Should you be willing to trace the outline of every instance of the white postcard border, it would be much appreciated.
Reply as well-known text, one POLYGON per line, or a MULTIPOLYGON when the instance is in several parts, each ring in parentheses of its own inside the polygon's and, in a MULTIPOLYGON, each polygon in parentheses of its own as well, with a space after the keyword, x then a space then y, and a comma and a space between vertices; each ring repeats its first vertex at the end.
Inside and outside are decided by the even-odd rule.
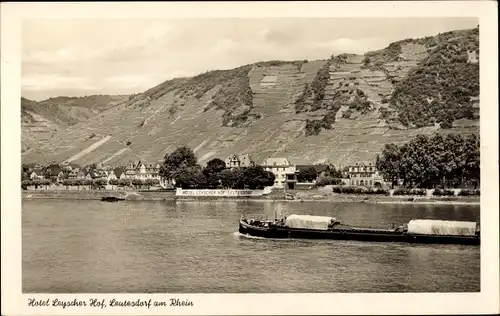
POLYGON ((498 57, 497 4, 492 1, 355 2, 289 2, 177 3, 137 3, 1 3, 1 131, 2 231, 2 315, 54 315, 71 314, 76 315, 101 314, 105 315, 140 314, 314 314, 448 314, 499 313, 499 277, 498 139, 498 57), (256 18, 277 17, 439 17, 479 17, 481 61, 480 65, 481 175, 481 293, 418 293, 396 294, 383 293, 371 294, 360 293, 346 294, 98 294, 21 294, 21 245, 20 156, 20 98, 21 20, 32 18, 172 18, 251 17, 256 18), (188 299, 194 303, 193 307, 139 308, 82 308, 28 307, 28 298, 48 299, 56 297, 61 300, 87 300, 91 298, 142 299, 165 300, 171 298, 188 299))

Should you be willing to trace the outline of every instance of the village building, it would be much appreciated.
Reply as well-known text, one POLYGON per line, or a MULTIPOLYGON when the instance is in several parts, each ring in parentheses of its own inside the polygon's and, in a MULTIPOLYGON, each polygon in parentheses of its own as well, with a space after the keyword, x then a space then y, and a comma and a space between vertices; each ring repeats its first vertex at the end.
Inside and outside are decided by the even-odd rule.
POLYGON ((125 169, 121 167, 118 167, 108 171, 107 176, 108 183, 111 179, 112 180, 126 179, 125 170, 125 169))
POLYGON ((159 174, 161 166, 157 163, 158 164, 148 164, 142 163, 139 167, 139 171, 138 173, 139 179, 150 179, 159 180, 160 178, 160 174, 159 174))
POLYGON ((160 180, 160 176, 159 172, 161 167, 159 163, 153 164, 147 164, 139 161, 129 163, 125 169, 125 177, 128 179, 141 179, 139 180, 153 179, 160 180))
POLYGON ((365 163, 361 162, 353 165, 350 165, 343 170, 343 174, 347 179, 348 185, 356 186, 375 187, 381 187, 385 184, 383 178, 379 173, 376 168, 371 162, 365 163))
POLYGON ((61 169, 64 170, 73 171, 73 170, 81 168, 81 166, 77 164, 66 162, 64 162, 60 164, 61 169))
POLYGON ((76 178, 81 180, 86 179, 87 179, 87 175, 88 171, 84 169, 80 169, 77 173, 77 174, 76 178))
POLYGON ((175 186, 175 179, 168 178, 164 177, 161 177, 160 180, 160 186, 165 189, 172 188, 176 187, 175 186))
POLYGON ((240 155, 233 154, 233 155, 228 156, 225 161, 226 167, 230 169, 234 168, 238 168, 255 166, 254 162, 248 154, 240 155))
POLYGON ((135 177, 137 172, 138 166, 140 162, 138 161, 134 161, 136 162, 131 162, 126 166, 125 170, 125 174, 127 179, 135 179, 135 177))
POLYGON ((67 179, 68 177, 67 178, 68 173, 65 173, 62 169, 58 174, 56 180, 56 181, 60 183, 61 182, 67 179))
POLYGON ((106 178, 108 182, 111 180, 117 180, 117 178, 114 172, 114 170, 109 170, 111 171, 106 171, 106 178))
POLYGON ((95 180, 102 179, 106 180, 107 176, 104 170, 98 169, 92 169, 88 171, 86 178, 88 179, 95 180))
POLYGON ((46 178, 50 179, 53 182, 60 182, 59 174, 62 172, 62 168, 59 165, 55 164, 50 164, 45 172, 45 174, 46 178))
POLYGON ((291 164, 287 158, 270 158, 270 157, 265 160, 261 166, 267 171, 272 172, 275 176, 275 181, 273 187, 278 188, 284 188, 293 189, 297 181, 296 168, 295 166, 291 164))
POLYGON ((69 173, 67 177, 69 179, 76 179, 78 178, 78 174, 80 170, 79 168, 74 168, 76 169, 72 169, 69 173))
POLYGON ((29 178, 32 180, 40 180, 45 178, 41 169, 36 169, 38 170, 34 170, 29 174, 29 178))

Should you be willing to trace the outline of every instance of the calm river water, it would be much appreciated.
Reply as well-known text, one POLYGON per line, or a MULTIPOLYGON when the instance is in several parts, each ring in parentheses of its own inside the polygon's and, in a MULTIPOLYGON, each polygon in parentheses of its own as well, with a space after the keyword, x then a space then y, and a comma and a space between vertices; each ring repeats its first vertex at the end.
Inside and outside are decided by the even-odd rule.
POLYGON ((106 203, 98 201, 50 200, 23 200, 22 230, 23 238, 23 292, 64 293, 149 293, 262 292, 468 292, 480 290, 480 246, 422 245, 344 241, 270 240, 242 237, 237 232, 240 215, 273 217, 274 210, 281 208, 288 214, 328 215, 348 224, 386 227, 394 223, 401 224, 413 218, 426 218, 460 220, 479 220, 479 206, 423 205, 393 205, 350 203, 304 203, 207 201, 203 202, 132 202, 106 203))

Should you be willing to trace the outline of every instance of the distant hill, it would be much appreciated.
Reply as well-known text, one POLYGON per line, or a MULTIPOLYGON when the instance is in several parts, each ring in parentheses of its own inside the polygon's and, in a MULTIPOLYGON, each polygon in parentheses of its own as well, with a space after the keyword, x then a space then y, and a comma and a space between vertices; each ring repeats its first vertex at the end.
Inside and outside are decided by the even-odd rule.
MULTIPOLYGON (((224 157, 230 154, 250 154, 258 162, 269 156, 290 158, 293 163, 301 164, 327 161, 343 166, 353 162, 371 160, 388 142, 401 143, 420 133, 479 133, 478 107, 479 67, 478 29, 449 32, 421 39, 408 39, 393 43, 386 48, 361 55, 344 54, 317 61, 275 61, 261 62, 232 69, 211 71, 192 77, 169 80, 142 93, 131 96, 121 104, 100 107, 102 111, 72 125, 68 124, 56 131, 48 142, 32 148, 23 154, 23 162, 73 161, 79 164, 105 162, 113 165, 124 164, 131 160, 158 161, 167 153, 182 145, 190 145, 202 163, 213 157, 224 157)), ((54 111, 45 115, 52 122, 58 123, 54 111)))
POLYGON ((55 132, 61 131, 70 126, 86 120, 95 116, 101 112, 127 100, 128 96, 93 95, 84 97, 57 97, 37 102, 25 98, 21 98, 21 116, 22 138, 22 151, 24 152, 34 147, 38 146, 40 142, 48 141, 55 132))
POLYGON ((63 97, 65 96, 51 98, 38 102, 22 98, 21 99, 21 108, 24 114, 33 113, 43 116, 57 124, 63 126, 69 126, 83 121, 94 116, 99 113, 127 100, 129 96, 91 95, 93 96, 79 97, 63 97))

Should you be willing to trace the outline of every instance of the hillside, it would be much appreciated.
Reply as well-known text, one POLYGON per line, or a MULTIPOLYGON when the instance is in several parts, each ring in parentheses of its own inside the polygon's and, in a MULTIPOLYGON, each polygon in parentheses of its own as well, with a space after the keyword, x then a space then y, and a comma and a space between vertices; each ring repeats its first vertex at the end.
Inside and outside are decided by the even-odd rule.
POLYGON ((249 154, 258 162, 269 156, 287 156, 294 163, 317 163, 326 160, 341 166, 361 160, 372 160, 387 142, 401 143, 418 134, 479 132, 479 98, 478 93, 479 77, 478 29, 445 33, 422 39, 408 39, 393 43, 383 49, 362 55, 344 54, 317 61, 270 61, 247 65, 234 69, 207 72, 194 77, 169 80, 140 94, 132 96, 124 103, 105 109, 96 116, 56 131, 49 142, 23 153, 23 162, 73 161, 79 164, 104 163, 116 165, 139 159, 150 162, 161 160, 164 154, 182 145, 191 146, 202 163, 213 157, 224 157, 232 153, 249 154))
POLYGON ((69 126, 82 122, 115 105, 123 102, 128 99, 128 96, 118 96, 94 95, 83 97, 60 97, 52 98, 38 102, 21 97, 21 118, 22 140, 22 153, 37 146, 40 142, 48 141, 57 131, 62 131, 69 126))

